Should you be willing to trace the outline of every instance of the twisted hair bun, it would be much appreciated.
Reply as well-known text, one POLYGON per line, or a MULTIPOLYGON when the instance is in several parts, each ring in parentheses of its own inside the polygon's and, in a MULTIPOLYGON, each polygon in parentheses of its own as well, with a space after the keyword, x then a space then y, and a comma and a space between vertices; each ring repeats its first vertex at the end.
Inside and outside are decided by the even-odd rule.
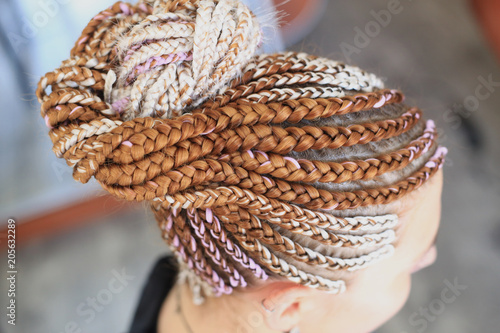
POLYGON ((159 0, 141 1, 136 5, 119 2, 93 18, 60 68, 46 74, 40 81, 37 93, 55 153, 73 167, 73 177, 84 184, 93 177, 108 191, 119 198, 150 202, 165 239, 181 260, 216 296, 270 277, 283 277, 302 284, 336 293, 345 291, 345 282, 336 274, 360 269, 392 254, 398 217, 385 206, 418 188, 442 166, 446 150, 437 146, 433 121, 424 121, 420 109, 403 105, 404 96, 400 91, 385 89, 380 79, 356 67, 306 54, 284 53, 269 55, 254 55, 261 38, 257 21, 247 8, 237 0, 159 0))
POLYGON ((150 15, 130 27, 119 39, 117 44, 116 83, 112 86, 115 77, 113 72, 108 73, 107 82, 110 89, 109 95, 111 104, 115 110, 123 114, 124 119, 149 116, 164 118, 170 118, 198 105, 207 98, 214 95, 232 79, 241 74, 242 69, 253 55, 261 39, 259 24, 247 7, 238 0, 222 0, 218 1, 155 1, 150 15))

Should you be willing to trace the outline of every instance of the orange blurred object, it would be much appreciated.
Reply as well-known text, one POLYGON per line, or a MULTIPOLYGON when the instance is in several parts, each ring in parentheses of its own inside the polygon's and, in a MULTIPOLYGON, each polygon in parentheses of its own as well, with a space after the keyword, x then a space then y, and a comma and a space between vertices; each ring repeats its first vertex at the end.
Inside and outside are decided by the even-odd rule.
POLYGON ((472 0, 472 4, 477 16, 482 29, 488 39, 492 48, 496 54, 498 60, 500 60, 500 0, 472 0))
POLYGON ((288 46, 295 44, 308 35, 315 27, 319 21, 326 6, 327 2, 326 0, 272 0, 279 14, 280 20, 280 28, 285 45, 288 46))

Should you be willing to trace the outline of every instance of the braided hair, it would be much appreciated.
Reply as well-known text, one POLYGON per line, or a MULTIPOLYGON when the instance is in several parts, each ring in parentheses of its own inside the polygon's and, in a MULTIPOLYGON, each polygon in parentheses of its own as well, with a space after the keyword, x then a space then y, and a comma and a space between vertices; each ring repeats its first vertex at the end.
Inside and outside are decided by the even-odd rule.
POLYGON ((188 271, 193 273, 216 296, 271 278, 286 278, 294 282, 335 293, 345 291, 345 274, 392 255, 398 218, 390 204, 420 187, 442 166, 446 149, 438 146, 436 129, 432 121, 425 121, 419 108, 404 105, 403 92, 385 88, 379 78, 356 67, 302 53, 256 54, 262 39, 258 19, 239 0, 143 0, 134 5, 120 1, 95 16, 83 31, 67 59, 58 68, 42 77, 37 90, 42 115, 48 127, 54 153, 72 167, 74 180, 86 183, 93 177, 109 192, 120 199, 150 202, 165 240, 188 271))

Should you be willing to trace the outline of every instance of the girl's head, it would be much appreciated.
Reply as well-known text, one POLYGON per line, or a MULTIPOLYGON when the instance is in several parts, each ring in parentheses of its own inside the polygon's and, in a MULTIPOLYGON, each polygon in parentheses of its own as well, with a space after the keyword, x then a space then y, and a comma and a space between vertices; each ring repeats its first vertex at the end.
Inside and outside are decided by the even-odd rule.
POLYGON ((268 326, 281 331, 307 322, 336 327, 339 331, 360 332, 373 329, 395 313, 407 298, 411 273, 430 262, 435 252, 433 245, 439 222, 442 177, 440 169, 447 150, 437 146, 434 122, 425 120, 418 108, 403 104, 403 93, 383 88, 383 83, 374 75, 336 61, 295 53, 254 55, 263 38, 256 17, 237 0, 162 0, 138 2, 137 6, 119 2, 93 18, 60 68, 42 78, 37 92, 56 153, 74 167, 74 178, 84 183, 94 176, 108 192, 125 199, 150 202, 167 244, 175 252, 188 280, 206 296, 236 295, 263 300, 263 307, 269 311, 268 326), (359 321, 346 320, 360 314, 359 321))

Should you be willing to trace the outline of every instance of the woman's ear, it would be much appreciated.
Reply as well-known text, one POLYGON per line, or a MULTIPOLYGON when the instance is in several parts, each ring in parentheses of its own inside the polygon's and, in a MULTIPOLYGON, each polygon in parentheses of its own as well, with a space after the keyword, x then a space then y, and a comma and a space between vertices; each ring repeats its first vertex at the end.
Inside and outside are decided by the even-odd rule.
POLYGON ((277 282, 272 284, 272 288, 269 288, 269 292, 262 302, 262 306, 266 313, 266 321, 269 328, 279 331, 288 331, 299 325, 303 316, 308 308, 307 303, 310 302, 310 297, 314 290, 308 287, 294 283, 286 282, 277 282))

